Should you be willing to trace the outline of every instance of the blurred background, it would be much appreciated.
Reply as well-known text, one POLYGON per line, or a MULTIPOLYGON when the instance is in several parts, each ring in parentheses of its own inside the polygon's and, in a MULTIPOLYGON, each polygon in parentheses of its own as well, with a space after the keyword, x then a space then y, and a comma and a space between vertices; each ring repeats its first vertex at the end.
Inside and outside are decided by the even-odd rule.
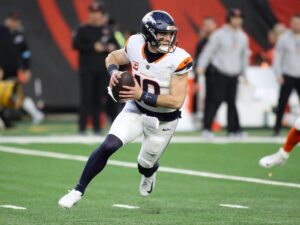
MULTIPOLYGON (((270 66, 272 62, 272 54, 274 46, 278 37, 289 25, 290 18, 296 13, 300 11, 300 0, 253 0, 249 1, 229 0, 213 0, 209 1, 199 0, 174 1, 168 0, 163 1, 155 0, 142 1, 137 0, 103 0, 102 3, 109 16, 108 22, 114 31, 121 32, 125 41, 132 34, 140 31, 140 21, 147 12, 157 9, 165 10, 173 16, 179 29, 178 37, 179 46, 187 50, 196 61, 198 57, 197 46, 205 34, 204 19, 211 16, 219 27, 223 25, 229 8, 238 8, 243 12, 244 20, 243 29, 248 35, 251 52, 250 59, 250 66, 245 74, 247 79, 245 82, 241 81, 238 88, 237 103, 240 115, 241 125, 246 128, 269 128, 274 126, 276 108, 279 91, 279 85, 276 81, 273 71, 270 66)), ((22 22, 22 28, 31 52, 31 79, 23 87, 25 95, 31 97, 38 110, 44 114, 36 124, 47 122, 54 115, 71 115, 70 120, 75 125, 70 129, 76 132, 77 114, 79 107, 79 99, 78 52, 72 48, 72 39, 75 31, 79 25, 88 21, 90 0, 0 0, 0 20, 4 22, 10 12, 18 12, 22 22)), ((187 99, 183 109, 184 116, 179 125, 178 129, 184 131, 197 131, 201 129, 203 116, 205 93, 204 76, 198 78, 193 71, 190 75, 189 90, 187 99)), ((282 126, 290 126, 299 114, 299 101, 297 93, 292 93, 289 99, 282 122, 282 126)), ((214 123, 213 128, 216 132, 226 125, 226 106, 224 103, 219 110, 214 123)), ((100 127, 107 127, 106 109, 104 107, 100 116, 100 127)), ((27 114, 20 109, 21 113, 13 113, 15 117, 22 121, 22 117, 27 114)), ((5 129, 2 124, 2 134, 5 129)))

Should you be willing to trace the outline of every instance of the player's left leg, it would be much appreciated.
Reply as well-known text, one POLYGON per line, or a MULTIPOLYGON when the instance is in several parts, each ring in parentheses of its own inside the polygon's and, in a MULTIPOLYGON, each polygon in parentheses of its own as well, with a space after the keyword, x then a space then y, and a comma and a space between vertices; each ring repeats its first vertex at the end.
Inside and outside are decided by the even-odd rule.
POLYGON ((143 129, 141 118, 141 114, 136 107, 134 103, 130 102, 127 102, 123 110, 118 116, 113 123, 109 132, 105 140, 91 155, 88 160, 82 173, 79 181, 75 188, 67 194, 62 197, 59 201, 59 205, 64 208, 71 208, 80 201, 88 185, 96 175, 100 173, 105 167, 110 156, 115 152, 122 146, 130 142, 138 137, 142 135, 143 129))
POLYGON ((159 166, 158 161, 162 155, 175 131, 178 121, 179 120, 175 120, 170 122, 160 122, 158 129, 151 127, 144 123, 144 135, 143 142, 140 153, 138 157, 138 167, 139 171, 142 175, 140 186, 140 194, 143 196, 148 196, 152 192, 155 185, 156 179, 156 172, 159 166))
POLYGON ((290 153, 294 148, 300 141, 300 116, 296 121, 294 125, 290 130, 288 134, 287 138, 283 146, 279 150, 279 151, 271 155, 266 156, 262 158, 259 162, 259 164, 263 167, 268 168, 272 167, 276 165, 284 164, 288 158, 290 153))
POLYGON ((109 134, 101 145, 92 153, 87 162, 83 170, 80 178, 78 183, 75 188, 61 198, 58 203, 60 207, 67 208, 71 208, 80 201, 88 185, 96 175, 102 171, 106 165, 109 157, 120 148, 123 144, 121 140, 117 137, 111 134, 109 134))

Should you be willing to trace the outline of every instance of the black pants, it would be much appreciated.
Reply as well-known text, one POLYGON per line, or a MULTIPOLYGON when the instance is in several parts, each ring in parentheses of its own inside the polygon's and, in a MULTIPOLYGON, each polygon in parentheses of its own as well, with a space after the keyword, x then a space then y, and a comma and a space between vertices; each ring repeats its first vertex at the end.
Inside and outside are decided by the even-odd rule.
POLYGON ((282 86, 281 87, 278 102, 276 114, 276 121, 274 129, 274 133, 276 134, 280 132, 282 119, 285 107, 288 101, 290 95, 293 89, 295 88, 297 92, 299 97, 300 97, 300 78, 295 78, 285 74, 283 75, 284 81, 284 82, 282 86))
POLYGON ((228 132, 237 132, 241 130, 236 104, 236 100, 237 86, 238 80, 237 76, 231 77, 223 74, 214 67, 210 65, 206 73, 206 94, 204 116, 204 129, 210 130, 217 111, 223 101, 227 103, 228 107, 227 120, 228 124, 227 129, 228 132))
POLYGON ((105 92, 104 88, 105 88, 106 84, 102 84, 108 80, 102 77, 107 75, 106 73, 92 72, 80 72, 80 99, 79 122, 79 130, 82 132, 86 130, 86 120, 88 116, 92 116, 93 125, 93 129, 96 133, 100 130, 99 123, 99 114, 102 106, 101 101, 101 96, 103 96, 105 92))

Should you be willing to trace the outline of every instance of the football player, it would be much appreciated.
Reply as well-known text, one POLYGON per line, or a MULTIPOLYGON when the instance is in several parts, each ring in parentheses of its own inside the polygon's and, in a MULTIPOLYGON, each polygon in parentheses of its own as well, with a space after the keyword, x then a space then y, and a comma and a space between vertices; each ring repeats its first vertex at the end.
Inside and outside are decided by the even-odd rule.
POLYGON ((279 150, 279 151, 271 155, 266 156, 260 159, 259 163, 262 167, 269 168, 274 167, 272 166, 280 165, 284 164, 289 157, 290 152, 291 152, 296 145, 300 142, 300 117, 298 117, 294 125, 290 130, 288 134, 287 138, 283 146, 279 150))
POLYGON ((127 91, 121 91, 119 96, 127 101, 125 107, 114 121, 106 138, 99 148, 94 151, 87 162, 79 181, 75 188, 59 200, 59 206, 66 208, 70 208, 75 204, 81 200, 86 188, 90 182, 105 166, 109 157, 121 147, 130 142, 143 135, 143 140, 140 152, 138 156, 137 163, 138 170, 142 176, 139 191, 142 196, 148 196, 153 190, 156 179, 156 172, 159 166, 158 162, 169 142, 176 128, 180 114, 180 109, 184 101, 186 93, 188 77, 188 73, 192 68, 192 58, 186 51, 178 47, 176 35, 178 30, 173 18, 166 12, 157 10, 147 13, 142 20, 142 32, 131 36, 128 40, 125 48, 111 52, 106 59, 106 63, 107 69, 111 76, 110 83, 110 89, 117 84, 121 73, 118 69, 120 65, 131 64, 133 74, 135 78, 135 87, 124 86, 127 91))

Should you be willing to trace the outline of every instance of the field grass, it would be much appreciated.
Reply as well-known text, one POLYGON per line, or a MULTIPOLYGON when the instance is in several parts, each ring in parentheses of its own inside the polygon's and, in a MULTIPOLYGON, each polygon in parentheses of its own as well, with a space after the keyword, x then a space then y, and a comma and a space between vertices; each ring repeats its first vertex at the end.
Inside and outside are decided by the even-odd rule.
MULTIPOLYGON (((57 204, 58 199, 76 184, 85 162, 0 152, 0 206, 9 204, 26 207, 28 210, 16 210, 4 208, 0 208, 0 225, 65 224, 137 225, 148 224, 175 225, 179 224, 196 225, 249 225, 263 225, 267 224, 290 225, 300 225, 300 188, 283 187, 218 179, 199 177, 187 175, 158 172, 157 185, 152 195, 146 198, 140 197, 138 191, 138 187, 140 179, 137 169, 107 165, 103 173, 99 174, 88 188, 82 202, 69 210, 60 209, 57 204), (231 204, 247 206, 248 209, 223 208, 219 204, 231 204), (116 208, 112 204, 125 204, 141 207, 138 209, 116 208)), ((300 183, 299 167, 300 163, 300 152, 296 149, 285 166, 267 170, 260 168, 257 163, 258 159, 263 155, 276 151, 279 145, 273 144, 170 144, 161 161, 162 166, 231 175, 249 177, 286 182, 300 183)), ((77 155, 88 156, 97 145, 71 144, 29 144, 19 145, 11 143, 4 146, 77 155)), ((128 162, 135 162, 139 149, 139 144, 130 144, 116 153, 112 159, 128 162)))

